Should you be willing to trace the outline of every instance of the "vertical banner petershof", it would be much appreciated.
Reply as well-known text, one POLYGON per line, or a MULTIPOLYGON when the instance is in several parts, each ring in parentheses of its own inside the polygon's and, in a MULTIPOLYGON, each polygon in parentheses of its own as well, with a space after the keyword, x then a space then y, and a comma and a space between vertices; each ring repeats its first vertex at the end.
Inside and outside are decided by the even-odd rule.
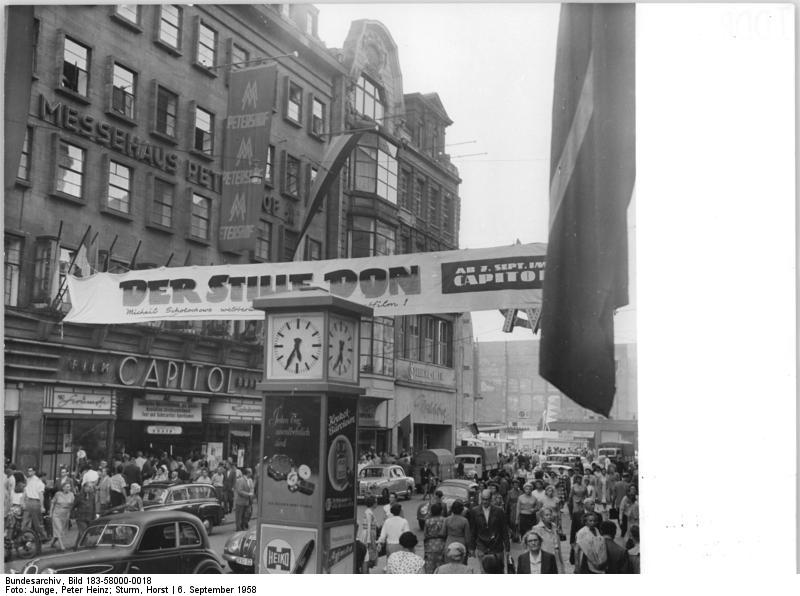
POLYGON ((263 182, 270 136, 270 130, 277 78, 277 65, 273 63, 232 71, 230 75, 228 112, 225 127, 225 139, 222 163, 222 200, 219 225, 219 248, 225 251, 254 250, 263 192, 263 182), (259 177, 252 176, 257 168, 260 173, 259 177))

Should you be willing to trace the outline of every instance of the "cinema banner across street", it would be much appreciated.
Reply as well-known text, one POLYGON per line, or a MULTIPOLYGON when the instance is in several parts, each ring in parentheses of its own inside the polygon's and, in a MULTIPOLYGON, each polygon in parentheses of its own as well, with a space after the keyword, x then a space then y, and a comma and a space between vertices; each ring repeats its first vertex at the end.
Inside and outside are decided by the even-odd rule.
POLYGON ((167 320, 262 320, 265 312, 251 308, 253 299, 314 287, 329 291, 333 295, 373 308, 375 316, 451 313, 512 308, 524 309, 539 307, 545 271, 546 245, 537 243, 499 247, 360 258, 294 262, 164 268, 132 271, 120 274, 100 273, 84 278, 68 276, 67 281, 72 308, 65 318, 65 323, 114 324, 167 320))

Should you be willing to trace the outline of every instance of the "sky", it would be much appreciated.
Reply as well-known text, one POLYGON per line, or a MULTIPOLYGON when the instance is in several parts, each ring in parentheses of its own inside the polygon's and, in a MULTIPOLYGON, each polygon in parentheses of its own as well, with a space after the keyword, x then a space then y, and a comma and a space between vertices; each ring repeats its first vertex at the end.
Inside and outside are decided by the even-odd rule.
MULTIPOLYGON (((453 123, 446 131, 446 150, 461 174, 460 248, 478 248, 547 241, 550 129, 556 40, 559 6, 554 4, 319 4, 318 32, 328 47, 342 47, 352 20, 373 19, 385 24, 397 45, 405 92, 437 93, 453 123)), ((520 328, 511 333, 502 333, 503 317, 499 311, 473 312, 473 335, 480 341, 533 340, 529 329, 520 328)))

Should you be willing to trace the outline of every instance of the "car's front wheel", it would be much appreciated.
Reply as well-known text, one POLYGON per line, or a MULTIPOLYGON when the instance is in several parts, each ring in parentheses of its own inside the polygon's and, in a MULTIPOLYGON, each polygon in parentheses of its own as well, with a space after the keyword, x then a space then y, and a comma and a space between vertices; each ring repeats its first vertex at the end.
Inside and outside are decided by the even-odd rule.
POLYGON ((195 569, 194 574, 222 574, 223 570, 218 563, 212 561, 208 561, 200 565, 195 569))
POLYGON ((406 497, 407 500, 411 500, 413 496, 414 490, 414 486, 410 484, 407 488, 406 497))

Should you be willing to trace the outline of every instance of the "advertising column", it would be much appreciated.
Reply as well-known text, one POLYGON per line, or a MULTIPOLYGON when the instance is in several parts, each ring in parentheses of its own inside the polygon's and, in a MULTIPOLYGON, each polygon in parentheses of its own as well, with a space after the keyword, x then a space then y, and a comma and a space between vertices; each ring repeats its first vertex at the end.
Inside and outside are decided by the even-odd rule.
POLYGON ((320 449, 322 396, 285 396, 267 395, 265 401, 264 452, 260 471, 259 519, 268 523, 261 523, 259 529, 262 548, 258 568, 260 573, 280 574, 297 573, 316 573, 320 547, 317 518, 321 504, 320 449))
POLYGON ((326 438, 327 467, 324 508, 325 537, 324 544, 327 555, 323 561, 325 573, 353 573, 355 560, 353 536, 353 520, 356 516, 355 486, 357 469, 354 448, 356 444, 358 402, 357 397, 331 395, 328 399, 326 438))

